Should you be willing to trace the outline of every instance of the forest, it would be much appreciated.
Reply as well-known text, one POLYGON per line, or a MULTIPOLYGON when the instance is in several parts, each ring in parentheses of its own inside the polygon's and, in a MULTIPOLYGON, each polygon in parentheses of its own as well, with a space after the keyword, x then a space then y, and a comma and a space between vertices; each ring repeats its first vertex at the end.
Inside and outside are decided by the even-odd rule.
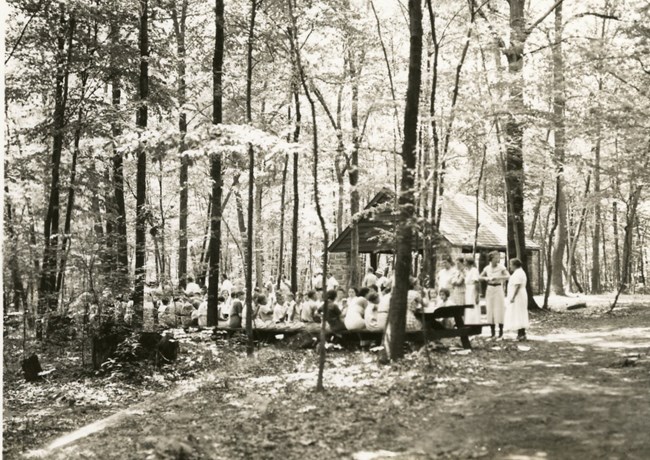
MULTIPOLYGON (((238 425, 242 432, 255 431, 255 420, 304 417, 326 404, 328 391, 304 402, 305 387, 346 389, 345 379, 379 379, 383 383, 358 385, 368 398, 409 408, 409 419, 388 422, 379 408, 363 408, 393 442, 364 439, 368 432, 352 423, 334 426, 334 419, 347 416, 349 398, 327 412, 331 419, 291 444, 259 430, 242 445, 239 439, 218 440, 219 448, 202 438, 171 440, 157 434, 154 414, 148 412, 149 440, 137 440, 135 451, 111 453, 113 439, 105 434, 74 451, 47 446, 46 458, 76 458, 89 451, 97 458, 143 458, 146 451, 158 458, 295 458, 309 453, 314 458, 503 458, 493 442, 507 430, 458 448, 452 441, 419 445, 402 439, 429 407, 417 397, 418 388, 438 388, 427 396, 443 417, 453 417, 453 409, 440 402, 474 390, 479 396, 475 407, 492 404, 482 392, 457 382, 474 381, 475 372, 492 379, 490 363, 514 371, 516 362, 575 359, 565 346, 590 347, 586 360, 600 369, 606 360, 639 385, 647 381, 650 229, 650 5, 645 0, 213 0, 8 0, 5 15, 4 89, 3 286, 4 348, 5 453, 10 459, 119 409, 129 410, 150 394, 171 396, 171 387, 201 375, 201 394, 227 400, 228 382, 238 380, 239 406, 230 405, 221 416, 234 423, 237 406, 251 413, 238 425), (407 342, 407 313, 412 275, 423 289, 433 287, 442 262, 444 203, 453 196, 471 197, 477 211, 467 223, 464 256, 479 257, 480 201, 506 221, 504 259, 520 258, 526 273, 531 344, 491 344, 488 336, 473 337, 471 352, 425 342, 421 349, 407 342), (323 302, 315 352, 262 343, 252 334, 258 293, 282 289, 300 298, 334 273, 330 244, 349 230, 344 289, 361 287, 367 267, 378 263, 362 250, 368 203, 381 191, 391 191, 394 228, 382 237, 391 248, 379 264, 393 279, 385 332, 376 347, 350 353, 327 340, 329 302, 323 302), (192 332, 178 318, 165 336, 156 311, 159 299, 182 297, 195 284, 205 292, 205 327, 192 332), (87 412, 57 420, 57 412, 35 415, 32 408, 52 401, 73 412, 59 395, 77 393, 83 390, 114 402, 89 402, 87 412), (245 334, 234 336, 223 330, 222 291, 226 282, 242 295, 245 334), (584 338, 591 333, 621 335, 617 353, 584 338), (36 391, 21 372, 36 353, 36 379, 54 387, 36 391), (137 363, 135 348, 146 347, 143 336, 155 341, 155 362, 137 363), (288 372, 317 375, 317 383, 302 377, 281 384, 270 380, 288 372), (274 399, 276 391, 286 391, 298 416, 274 399), (540 280, 537 291, 531 284, 534 263, 540 280), (326 441, 330 429, 344 447, 326 441), (531 243, 538 249, 535 263, 529 256, 531 243)), ((649 401, 631 398, 626 404, 641 406, 636 418, 622 431, 630 451, 641 459, 650 449, 640 434, 649 401)), ((573 439, 574 459, 622 446, 573 439)), ((509 453, 533 456, 552 442, 521 446, 512 438, 509 453)), ((120 412, 115 438, 128 438, 130 416, 120 412)), ((547 370, 531 370, 525 385, 541 385, 547 370)), ((190 425, 192 409, 188 406, 178 412, 180 426, 190 425)), ((616 391, 623 396, 630 388, 608 374, 616 391)), ((459 433, 467 439, 474 425, 469 415, 459 433)), ((451 426, 439 433, 441 439, 455 439, 451 426)), ((171 407, 160 396, 155 409, 165 411, 171 407)))

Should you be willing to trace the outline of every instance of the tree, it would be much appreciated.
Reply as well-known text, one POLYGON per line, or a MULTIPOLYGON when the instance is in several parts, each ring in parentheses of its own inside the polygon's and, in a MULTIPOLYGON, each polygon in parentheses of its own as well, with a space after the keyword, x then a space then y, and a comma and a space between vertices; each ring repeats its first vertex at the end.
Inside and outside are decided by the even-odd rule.
MULTIPOLYGON (((210 167, 210 175, 212 182, 209 257, 208 313, 208 326, 217 325, 218 319, 219 270, 221 246, 222 190, 222 175, 221 152, 211 154, 210 167)), ((212 123, 217 126, 223 122, 223 87, 222 83, 223 75, 224 43, 224 0, 216 0, 215 7, 215 42, 213 62, 213 110, 212 123)))
MULTIPOLYGON (((188 0, 182 0, 179 13, 176 2, 171 5, 171 14, 173 22, 174 35, 176 39, 177 51, 178 92, 179 116, 179 153, 181 158, 180 179, 179 229, 178 279, 180 288, 184 289, 186 285, 188 245, 187 228, 188 202, 188 182, 189 158, 182 153, 186 150, 185 138, 187 131, 187 116, 185 105, 187 101, 186 68, 186 22, 188 7, 188 0)), ((215 125, 221 121, 214 120, 215 125)), ((215 48, 219 45, 215 42, 215 48)))
MULTIPOLYGON (((146 147, 141 145, 137 154, 136 203, 136 233, 135 266, 134 315, 134 323, 138 326, 142 326, 144 322, 144 311, 143 307, 144 297, 144 287, 146 279, 146 237, 147 211, 146 207, 147 191, 147 162, 146 147)), ((148 72, 149 58, 148 11, 148 0, 139 0, 140 10, 139 33, 140 65, 138 92, 138 99, 139 103, 137 111, 136 124, 143 131, 147 128, 148 116, 149 78, 148 72)))
POLYGON ((412 222, 415 215, 414 176, 416 161, 417 129, 421 80, 422 50, 422 12, 420 0, 409 0, 410 42, 408 82, 404 120, 404 138, 401 155, 403 163, 401 173, 399 204, 400 220, 396 237, 395 285, 392 291, 386 329, 383 343, 389 359, 396 360, 402 357, 406 323, 407 299, 412 258, 412 239, 413 235, 412 222))
POLYGON ((552 253, 552 268, 551 289, 557 295, 565 295, 563 280, 563 272, 565 249, 567 245, 566 210, 566 204, 564 172, 566 141, 565 112, 566 102, 563 49, 563 23, 562 2, 555 7, 555 28, 554 43, 552 48, 553 70, 553 111, 554 133, 554 160, 558 172, 556 196, 557 200, 556 205, 557 225, 558 231, 552 253))
MULTIPOLYGON (((75 16, 66 14, 66 6, 62 4, 59 8, 59 22, 57 32, 57 45, 55 89, 55 103, 52 122, 52 157, 50 165, 51 171, 51 179, 47 212, 44 227, 44 247, 39 294, 38 314, 42 315, 48 310, 56 309, 57 305, 56 284, 58 247, 60 192, 60 168, 66 122, 66 108, 68 97, 68 86, 70 67, 73 50, 73 40, 76 24, 75 16)), ((40 338, 42 333, 40 326, 36 333, 40 338)))

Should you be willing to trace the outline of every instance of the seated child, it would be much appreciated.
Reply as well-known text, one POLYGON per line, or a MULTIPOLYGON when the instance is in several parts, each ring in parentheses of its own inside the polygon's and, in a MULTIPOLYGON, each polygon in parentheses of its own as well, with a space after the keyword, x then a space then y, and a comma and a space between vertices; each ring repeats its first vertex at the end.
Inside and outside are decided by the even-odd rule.
POLYGON ((321 318, 318 316, 317 311, 318 307, 317 294, 315 290, 310 290, 307 294, 307 299, 302 303, 301 318, 302 322, 320 322, 321 318))
POLYGON ((273 322, 278 323, 285 322, 287 316, 288 310, 288 306, 285 301, 283 292, 278 291, 276 294, 276 300, 275 304, 273 308, 273 322))
POLYGON ((273 308, 269 304, 265 295, 259 295, 255 301, 256 305, 256 311, 257 315, 256 316, 260 321, 267 322, 273 322, 273 308))
MULTIPOLYGON (((382 331, 385 327, 385 321, 383 325, 380 325, 379 320, 379 305, 380 301, 379 297, 377 293, 371 292, 367 296, 368 304, 365 310, 364 315, 365 326, 367 330, 372 331, 382 331)), ((384 320, 388 318, 386 317, 384 320)))
MULTIPOLYGON (((327 315, 326 320, 329 326, 330 331, 334 332, 338 332, 346 329, 344 324, 341 318, 341 311, 339 307, 336 302, 337 295, 335 290, 331 290, 326 292, 325 297, 325 301, 327 304, 327 315)), ((323 314, 324 304, 318 308, 318 312, 321 316, 323 314)))
POLYGON ((243 295, 243 291, 235 291, 232 295, 233 300, 231 305, 230 314, 228 318, 228 327, 233 328, 242 328, 243 308, 244 310, 243 304, 241 300, 243 295))
POLYGON ((357 330, 364 329, 366 324, 364 319, 365 309, 368 304, 367 298, 359 296, 350 303, 348 305, 347 312, 344 321, 345 327, 349 330, 357 330))

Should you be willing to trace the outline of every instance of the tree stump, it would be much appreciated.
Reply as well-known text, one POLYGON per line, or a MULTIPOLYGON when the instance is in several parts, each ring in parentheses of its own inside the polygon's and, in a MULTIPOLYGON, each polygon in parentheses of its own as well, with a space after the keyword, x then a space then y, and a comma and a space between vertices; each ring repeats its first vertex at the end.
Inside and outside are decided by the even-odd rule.
POLYGON ((41 381, 43 378, 39 374, 42 370, 39 360, 36 354, 32 354, 29 358, 25 359, 21 362, 21 366, 24 373, 25 380, 28 382, 32 382, 41 381))

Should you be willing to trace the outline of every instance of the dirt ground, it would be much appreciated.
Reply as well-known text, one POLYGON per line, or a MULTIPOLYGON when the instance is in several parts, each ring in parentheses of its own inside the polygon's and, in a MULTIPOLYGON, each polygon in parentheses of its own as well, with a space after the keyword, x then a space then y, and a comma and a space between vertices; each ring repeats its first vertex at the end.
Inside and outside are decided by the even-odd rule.
MULTIPOLYGON (((155 459, 159 458, 182 459, 199 458, 222 459, 275 458, 292 459, 349 458, 357 460, 393 458, 404 459, 455 459, 478 458, 530 459, 650 459, 650 307, 647 299, 631 299, 609 315, 603 302, 593 302, 588 308, 567 311, 559 304, 556 312, 534 314, 528 342, 492 341, 485 336, 474 338, 472 352, 457 348, 455 341, 444 341, 445 347, 430 346, 431 368, 424 349, 412 351, 402 362, 389 366, 378 365, 376 352, 329 350, 324 394, 314 393, 316 356, 314 351, 295 351, 280 347, 262 347, 251 360, 244 357, 242 348, 228 354, 214 346, 213 369, 152 395, 143 394, 136 403, 101 420, 68 435, 50 433, 42 443, 21 454, 29 458, 77 459, 86 458, 155 459)), ((22 458, 17 450, 5 450, 5 458, 22 458)), ((75 417, 70 408, 61 408, 61 417, 75 417)), ((81 418, 76 426, 91 422, 81 418)))

